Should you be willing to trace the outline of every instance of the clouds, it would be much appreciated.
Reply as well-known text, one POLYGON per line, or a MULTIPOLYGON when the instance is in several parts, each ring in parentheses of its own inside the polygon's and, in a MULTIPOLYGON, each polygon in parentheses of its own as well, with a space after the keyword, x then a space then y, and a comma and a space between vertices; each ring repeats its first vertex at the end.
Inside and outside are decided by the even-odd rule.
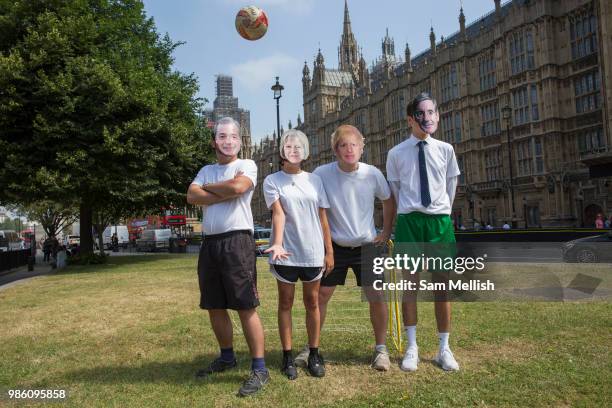
POLYGON ((240 86, 250 92, 254 93, 269 90, 270 86, 274 83, 275 76, 286 77, 293 76, 296 70, 299 72, 301 65, 301 61, 295 58, 285 54, 278 53, 270 56, 249 60, 243 63, 233 65, 230 69, 230 74, 236 79, 240 86))
MULTIPOLYGON (((299 15, 305 15, 310 14, 314 7, 315 0, 258 0, 256 4, 265 10, 268 8, 277 8, 288 13, 299 15)), ((249 5, 254 2, 251 0, 223 0, 224 3, 240 6, 249 5)))

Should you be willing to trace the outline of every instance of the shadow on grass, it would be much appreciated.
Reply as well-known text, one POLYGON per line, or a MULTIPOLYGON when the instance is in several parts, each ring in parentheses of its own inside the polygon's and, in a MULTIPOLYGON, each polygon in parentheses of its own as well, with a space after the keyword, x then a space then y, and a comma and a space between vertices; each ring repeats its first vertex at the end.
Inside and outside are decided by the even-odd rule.
POLYGON ((89 273, 113 271, 117 268, 125 267, 140 266, 144 267, 161 261, 194 259, 192 260, 197 261, 197 257, 192 254, 161 254, 159 255, 137 255, 110 257, 107 262, 103 264, 85 265, 70 265, 54 273, 54 275, 71 275, 85 273, 89 273))
POLYGON ((192 361, 149 362, 140 365, 110 366, 100 366, 70 371, 64 374, 63 380, 76 383, 83 382, 102 384, 160 383, 177 384, 219 384, 226 383, 237 384, 244 381, 250 368, 251 360, 249 355, 245 353, 237 353, 238 367, 222 373, 218 373, 202 379, 197 379, 195 375, 197 371, 208 366, 217 356, 212 354, 198 356, 192 361))
MULTIPOLYGON (((250 369, 251 358, 246 352, 237 354, 238 365, 237 369, 233 369, 201 379, 196 379, 195 374, 198 370, 204 368, 218 356, 214 354, 201 355, 190 361, 151 362, 138 365, 127 365, 121 366, 115 365, 94 367, 75 370, 65 373, 62 379, 68 382, 84 382, 104 384, 157 383, 180 384, 220 384, 224 383, 237 384, 243 381, 250 369)), ((369 355, 351 353, 347 350, 338 350, 323 355, 327 364, 334 364, 368 366, 371 362, 369 355)), ((266 365, 273 375, 278 374, 281 367, 282 353, 277 350, 266 354, 266 365)))

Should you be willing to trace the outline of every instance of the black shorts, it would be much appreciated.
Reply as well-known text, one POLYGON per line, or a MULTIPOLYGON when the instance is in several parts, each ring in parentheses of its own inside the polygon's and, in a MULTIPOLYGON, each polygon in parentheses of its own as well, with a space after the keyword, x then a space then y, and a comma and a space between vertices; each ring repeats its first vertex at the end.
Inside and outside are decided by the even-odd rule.
POLYGON ((344 247, 332 242, 334 254, 334 268, 332 272, 321 280, 321 286, 329 286, 344 285, 349 267, 351 268, 355 275, 358 286, 373 286, 374 281, 383 279, 383 275, 373 273, 373 257, 381 255, 384 247, 379 247, 372 244, 368 244, 357 247, 344 247))
POLYGON ((270 270, 277 280, 287 283, 297 283, 298 278, 303 282, 313 282, 321 279, 323 272, 323 267, 313 267, 291 266, 270 264, 270 270))
POLYGON ((260 304, 256 284, 256 267, 255 244, 251 230, 241 231, 243 230, 205 236, 200 251, 198 261, 198 274, 200 293, 200 308, 205 309, 232 309, 237 310, 252 309, 260 304))

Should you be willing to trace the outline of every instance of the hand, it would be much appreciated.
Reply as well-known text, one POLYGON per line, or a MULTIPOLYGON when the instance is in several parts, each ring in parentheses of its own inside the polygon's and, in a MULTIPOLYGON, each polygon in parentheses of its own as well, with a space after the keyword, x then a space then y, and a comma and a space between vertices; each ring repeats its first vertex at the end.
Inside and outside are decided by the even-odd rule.
POLYGON ((279 260, 284 260, 288 258, 291 254, 292 253, 289 253, 284 249, 282 245, 273 245, 264 251, 264 253, 271 253, 272 255, 272 261, 279 260))
POLYGON ((236 172, 234 178, 238 178, 240 176, 244 175, 244 172, 240 170, 236 172))
POLYGON ((381 246, 386 244, 390 237, 390 233, 385 233, 384 231, 382 232, 374 238, 373 243, 377 246, 381 246))
POLYGON ((325 264, 324 269, 324 275, 325 277, 331 273, 333 271, 334 267, 334 259, 333 252, 328 252, 325 254, 324 261, 325 264))

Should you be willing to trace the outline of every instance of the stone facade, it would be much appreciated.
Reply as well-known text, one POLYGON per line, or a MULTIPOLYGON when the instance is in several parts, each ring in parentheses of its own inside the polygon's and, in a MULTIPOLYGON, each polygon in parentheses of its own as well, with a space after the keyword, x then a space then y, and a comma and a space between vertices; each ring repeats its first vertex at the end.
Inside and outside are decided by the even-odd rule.
MULTIPOLYGON (((329 141, 334 128, 344 123, 352 124, 362 131, 367 141, 363 160, 385 171, 387 151, 410 135, 405 115, 406 104, 419 92, 428 91, 439 101, 440 125, 435 137, 453 144, 462 172, 452 215, 455 222, 470 228, 475 220, 500 227, 505 221, 519 227, 558 226, 592 227, 596 214, 612 215, 612 124, 610 120, 612 101, 612 4, 606 0, 515 0, 501 6, 500 0, 493 0, 491 12, 466 26, 463 10, 459 14, 459 31, 438 41, 431 28, 429 49, 413 57, 406 43, 403 59, 396 57, 393 42, 387 33, 382 43, 383 54, 372 67, 367 68, 362 54, 357 59, 357 43, 351 30, 348 6, 345 1, 344 25, 339 53, 339 69, 327 69, 320 50, 313 63, 312 78, 307 63, 303 69, 304 122, 297 125, 310 137, 311 157, 304 166, 308 170, 334 160, 329 141)), ((255 148, 254 159, 259 163, 261 181, 270 172, 269 159, 273 157, 274 143, 268 139, 255 148)), ((253 205, 255 220, 265 224, 270 217, 258 194, 253 205)), ((379 207, 376 212, 376 225, 382 225, 382 215, 379 207)))

